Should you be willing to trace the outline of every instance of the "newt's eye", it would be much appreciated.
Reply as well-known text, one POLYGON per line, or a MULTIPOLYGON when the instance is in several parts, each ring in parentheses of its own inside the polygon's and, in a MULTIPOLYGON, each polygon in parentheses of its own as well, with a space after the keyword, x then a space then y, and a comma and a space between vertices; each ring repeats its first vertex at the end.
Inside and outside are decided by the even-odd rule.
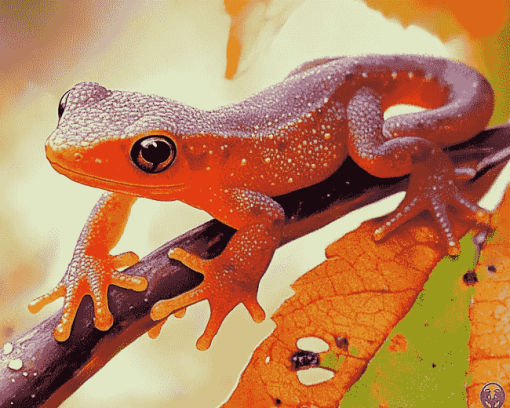
POLYGON ((67 104, 68 97, 70 92, 70 90, 68 90, 68 91, 64 93, 60 100, 58 110, 58 115, 59 121, 62 116, 67 104))
POLYGON ((176 154, 176 147, 174 142, 170 138, 163 136, 148 136, 137 141, 133 146, 131 150, 131 158, 134 164, 143 171, 147 173, 158 173, 164 170, 170 166, 175 158, 176 154))

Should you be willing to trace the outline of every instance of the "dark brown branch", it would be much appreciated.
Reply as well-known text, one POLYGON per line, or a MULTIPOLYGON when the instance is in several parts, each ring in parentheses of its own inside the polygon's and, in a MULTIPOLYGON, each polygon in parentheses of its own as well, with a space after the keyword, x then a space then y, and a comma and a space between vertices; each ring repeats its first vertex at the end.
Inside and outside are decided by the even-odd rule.
MULTIPOLYGON (((109 289, 110 308, 115 320, 113 327, 107 332, 101 332, 93 327, 93 306, 90 298, 85 298, 79 309, 70 339, 63 343, 56 342, 52 333, 60 318, 60 311, 10 343, 15 347, 6 355, 0 350, 1 361, 0 380, 1 388, 0 407, 55 407, 60 404, 122 349, 155 325, 149 315, 151 307, 159 300, 177 296, 197 286, 202 280, 202 275, 167 257, 168 249, 178 247, 189 249, 203 257, 210 258, 219 255, 235 231, 217 221, 213 220, 167 243, 127 270, 129 274, 145 276, 150 284, 145 292, 139 293, 115 287, 109 289), (22 365, 21 369, 14 369, 18 358, 22 365)), ((320 184, 276 198, 284 207, 287 217, 282 245, 320 228, 353 210, 405 189, 408 182, 407 177, 395 179, 381 179, 370 176, 348 159, 334 175, 320 184)), ((484 194, 507 162, 510 148, 510 126, 502 126, 481 132, 475 139, 446 150, 456 165, 469 165, 477 170, 477 177, 461 187, 470 198, 477 200, 484 194)))

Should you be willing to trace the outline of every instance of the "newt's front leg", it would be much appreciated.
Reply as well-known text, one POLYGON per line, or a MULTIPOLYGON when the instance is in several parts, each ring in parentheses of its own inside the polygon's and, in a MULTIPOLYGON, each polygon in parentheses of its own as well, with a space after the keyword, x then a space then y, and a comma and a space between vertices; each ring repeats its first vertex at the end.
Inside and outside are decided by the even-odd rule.
POLYGON ((73 322, 77 311, 84 296, 90 295, 94 301, 95 325, 99 330, 107 330, 113 325, 113 318, 108 307, 107 293, 109 284, 137 291, 146 290, 147 284, 146 278, 127 275, 117 271, 117 269, 135 264, 139 258, 133 251, 114 256, 108 254, 118 242, 123 232, 132 206, 137 197, 115 193, 104 193, 94 207, 80 235, 71 261, 65 275, 57 286, 50 292, 33 300, 28 307, 32 313, 36 313, 46 305, 61 297, 64 297, 64 307, 61 321, 54 331, 55 339, 62 342, 69 338, 73 322))
POLYGON ((279 204, 270 198, 260 193, 236 188, 219 190, 208 200, 202 199, 203 204, 209 202, 210 207, 201 206, 216 218, 237 229, 224 251, 216 258, 205 260, 182 249, 175 249, 169 252, 169 257, 180 261, 188 267, 205 275, 204 280, 197 288, 173 299, 160 301, 152 308, 151 317, 155 320, 160 320, 180 309, 205 299, 209 300, 211 315, 204 333, 197 342, 197 349, 207 350, 228 313, 239 304, 243 303, 255 321, 260 322, 264 320, 265 314, 257 300, 259 282, 266 270, 280 241, 285 218, 283 210, 279 204))

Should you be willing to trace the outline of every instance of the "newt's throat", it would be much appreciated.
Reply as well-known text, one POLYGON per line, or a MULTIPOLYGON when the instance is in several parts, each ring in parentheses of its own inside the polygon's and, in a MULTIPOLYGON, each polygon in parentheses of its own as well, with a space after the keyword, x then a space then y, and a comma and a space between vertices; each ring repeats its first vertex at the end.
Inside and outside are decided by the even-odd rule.
POLYGON ((77 172, 64 167, 57 163, 49 161, 50 163, 56 171, 74 181, 87 185, 105 190, 140 196, 145 196, 151 198, 159 196, 172 194, 185 188, 184 183, 172 185, 145 185, 137 183, 128 183, 109 180, 77 172))

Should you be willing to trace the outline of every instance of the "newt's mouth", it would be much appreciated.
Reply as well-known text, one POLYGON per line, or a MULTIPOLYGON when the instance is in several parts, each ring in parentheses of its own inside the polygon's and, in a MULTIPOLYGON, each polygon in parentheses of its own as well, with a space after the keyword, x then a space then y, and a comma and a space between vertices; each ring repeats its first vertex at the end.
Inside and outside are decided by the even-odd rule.
POLYGON ((157 198, 163 199, 162 195, 170 195, 185 188, 184 183, 172 185, 145 185, 113 181, 73 171, 54 162, 50 161, 50 163, 55 170, 72 180, 80 183, 86 185, 110 191, 145 197, 157 198))

